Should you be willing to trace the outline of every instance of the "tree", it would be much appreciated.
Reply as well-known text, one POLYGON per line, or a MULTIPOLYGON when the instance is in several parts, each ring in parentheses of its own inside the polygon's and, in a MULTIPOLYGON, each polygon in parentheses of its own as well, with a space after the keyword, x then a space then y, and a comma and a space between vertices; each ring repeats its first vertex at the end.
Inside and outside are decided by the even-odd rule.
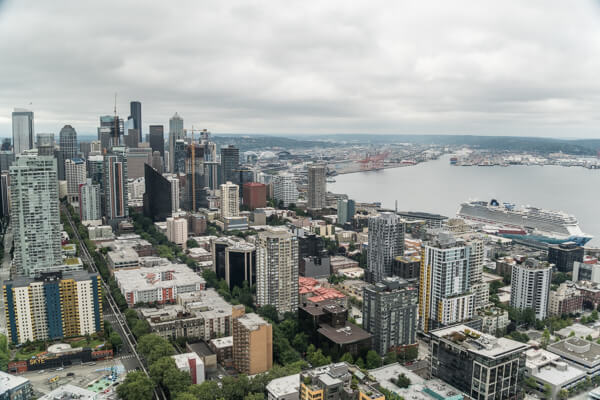
POLYGON ((311 363, 313 367, 317 367, 329 364, 331 363, 331 357, 328 357, 324 355, 321 349, 319 349, 311 353, 308 353, 307 358, 307 360, 311 363))
POLYGON ((547 349, 546 348, 550 341, 550 331, 547 329, 549 328, 545 328, 542 335, 541 341, 541 345, 543 349, 547 349))
POLYGON ((189 387, 186 393, 190 393, 195 399, 210 400, 216 400, 222 398, 223 396, 219 387, 218 383, 215 381, 210 381, 208 380, 199 385, 193 385, 189 387))
POLYGON ((186 242, 186 247, 189 248, 195 248, 199 247, 199 246, 196 240, 192 239, 188 239, 186 242))
POLYGON ((382 361, 380 356, 373 350, 369 350, 366 356, 366 365, 367 369, 372 369, 380 367, 382 361))
POLYGON ((264 400, 265 396, 264 397, 264 393, 249 393, 251 394, 247 394, 244 398, 244 400, 264 400))
POLYGON ((119 334, 113 331, 114 332, 110 333, 109 340, 112 346, 114 351, 117 352, 120 348, 122 345, 122 340, 119 334))
POLYGON ((354 362, 353 356, 348 352, 347 352, 343 354, 339 361, 342 362, 346 362, 350 364, 353 364, 354 362))
POLYGON ((142 337, 138 342, 137 349, 145 358, 148 364, 151 365, 156 361, 163 357, 170 356, 176 353, 173 347, 168 341, 157 335, 153 334, 149 334, 142 337))
POLYGON ((411 383, 410 379, 403 373, 401 373, 394 382, 396 386, 397 386, 400 388, 408 388, 411 383))
POLYGON ((306 334, 302 332, 300 332, 295 335, 291 343, 294 348, 300 352, 304 353, 305 352, 308 345, 308 338, 306 334))
POLYGON ((569 395, 569 394, 568 390, 564 389, 561 389, 558 394, 558 398, 561 400, 565 400, 568 399, 569 395))
POLYGON ((142 371, 135 371, 127 374, 125 381, 117 387, 117 393, 120 398, 127 400, 147 400, 153 397, 154 384, 151 379, 146 376, 142 371))
POLYGON ((553 397, 553 391, 552 386, 551 386, 548 384, 544 384, 544 398, 547 399, 552 399, 553 397))
POLYGON ((360 357, 356 360, 355 364, 358 368, 363 369, 365 368, 365 364, 363 359, 360 357))
POLYGON ((265 305, 257 309, 257 313, 263 317, 273 322, 277 322, 279 320, 279 316, 276 308, 272 305, 265 305))
POLYGON ((177 369, 174 359, 170 357, 163 357, 150 365, 149 372, 150 377, 151 377, 156 385, 163 385, 164 378, 167 371, 173 368, 177 369))
POLYGON ((385 356, 383 361, 384 365, 386 365, 394 363, 397 361, 397 353, 394 351, 389 351, 385 356))
MULTIPOLYGON (((163 378, 163 386, 167 389, 169 393, 171 398, 174 398, 176 394, 183 392, 191 385, 191 378, 189 373, 180 370, 174 366, 165 371, 163 378)), ((171 360, 173 359, 169 357, 171 360)))

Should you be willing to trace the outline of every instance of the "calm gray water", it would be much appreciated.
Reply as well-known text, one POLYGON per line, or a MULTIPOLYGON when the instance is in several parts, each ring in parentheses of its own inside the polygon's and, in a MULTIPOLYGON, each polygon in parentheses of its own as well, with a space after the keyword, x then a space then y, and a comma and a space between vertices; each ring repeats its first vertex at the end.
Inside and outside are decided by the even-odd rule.
POLYGON ((394 208, 395 200, 398 200, 398 209, 405 211, 420 211, 436 213, 451 217, 455 216, 461 202, 469 200, 489 200, 493 198, 502 201, 567 212, 576 216, 583 231, 595 237, 587 246, 600 247, 600 217, 599 213, 600 187, 600 170, 591 170, 579 167, 541 166, 477 167, 450 166, 448 155, 437 160, 419 164, 414 166, 342 175, 335 177, 337 183, 328 183, 328 190, 337 193, 346 193, 351 198, 360 202, 371 202, 380 201, 385 208, 394 208))

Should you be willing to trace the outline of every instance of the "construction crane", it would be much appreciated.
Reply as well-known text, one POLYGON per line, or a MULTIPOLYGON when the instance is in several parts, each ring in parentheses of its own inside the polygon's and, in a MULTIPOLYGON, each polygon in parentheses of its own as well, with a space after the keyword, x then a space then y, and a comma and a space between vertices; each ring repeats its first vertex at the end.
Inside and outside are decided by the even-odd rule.
POLYGON ((382 169, 384 165, 384 159, 391 153, 388 151, 384 151, 386 152, 375 154, 376 155, 367 154, 366 158, 358 161, 359 164, 361 164, 361 170, 373 170, 382 169))

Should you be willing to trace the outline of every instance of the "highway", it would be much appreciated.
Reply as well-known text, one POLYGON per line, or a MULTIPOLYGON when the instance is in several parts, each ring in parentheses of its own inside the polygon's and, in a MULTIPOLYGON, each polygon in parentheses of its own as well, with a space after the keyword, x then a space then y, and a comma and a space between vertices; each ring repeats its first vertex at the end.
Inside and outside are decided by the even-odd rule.
MULTIPOLYGON (((81 253, 80 254, 84 261, 88 263, 94 272, 97 272, 102 282, 103 294, 106 299, 109 306, 109 310, 104 310, 106 319, 111 323, 116 332, 120 335, 123 340, 123 345, 121 351, 121 359, 128 371, 133 369, 140 368, 148 377, 149 375, 141 356, 136 351, 137 342, 128 325, 124 316, 121 312, 112 296, 108 283, 104 281, 97 268, 84 242, 80 236, 77 227, 73 222, 70 214, 62 202, 61 204, 61 211, 65 214, 77 240, 79 241, 81 253)), ((155 390, 155 398, 158 400, 168 400, 161 388, 157 387, 155 390)))

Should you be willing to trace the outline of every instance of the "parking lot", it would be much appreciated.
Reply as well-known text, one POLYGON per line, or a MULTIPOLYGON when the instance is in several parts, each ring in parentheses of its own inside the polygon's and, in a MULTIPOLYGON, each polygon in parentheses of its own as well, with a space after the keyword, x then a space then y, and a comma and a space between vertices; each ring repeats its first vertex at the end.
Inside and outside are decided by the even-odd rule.
POLYGON ((40 371, 29 371, 21 375, 30 380, 33 387, 36 393, 36 397, 48 393, 60 385, 71 384, 83 388, 87 388, 89 383, 93 381, 109 374, 111 367, 124 368, 120 360, 107 360, 94 363, 96 365, 89 365, 89 363, 82 365, 74 365, 66 367, 63 370, 51 369, 40 371), (49 380, 58 377, 54 382, 50 383, 49 380))

